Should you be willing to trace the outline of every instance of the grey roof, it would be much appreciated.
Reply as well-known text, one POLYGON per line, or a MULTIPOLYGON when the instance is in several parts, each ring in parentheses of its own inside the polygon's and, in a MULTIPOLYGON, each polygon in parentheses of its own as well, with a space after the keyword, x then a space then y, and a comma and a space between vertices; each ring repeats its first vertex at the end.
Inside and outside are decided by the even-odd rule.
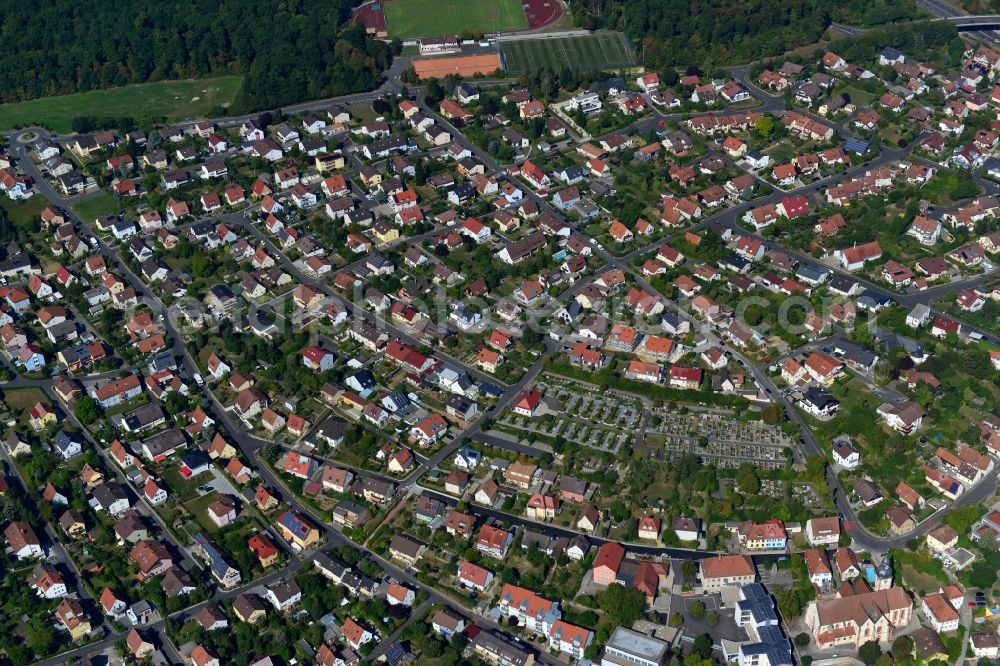
POLYGON ((54 443, 56 447, 63 451, 69 448, 74 443, 80 444, 76 438, 72 437, 64 430, 61 430, 56 434, 54 443))
POLYGON ((288 577, 268 588, 279 602, 284 602, 292 598, 296 595, 301 593, 301 590, 293 578, 288 577))
POLYGON ((857 281, 845 276, 839 274, 834 276, 829 285, 829 288, 834 291, 844 294, 848 293, 857 283, 857 281))
POLYGON ((215 297, 221 301, 227 301, 225 300, 235 299, 235 295, 229 287, 222 284, 211 286, 210 290, 215 297))
POLYGON ((878 340, 887 353, 891 353, 897 346, 902 346, 908 355, 920 357, 924 355, 924 349, 920 344, 911 338, 894 333, 886 329, 876 328, 875 335, 878 340))
POLYGON ((828 275, 831 273, 830 269, 817 266, 807 265, 802 265, 798 270, 796 274, 803 279, 815 282, 820 282, 828 275))
POLYGON ((840 403, 832 395, 816 387, 811 387, 804 393, 804 400, 820 409, 824 409, 827 405, 832 403, 836 404, 840 403))
POLYGON ((871 351, 854 343, 844 340, 839 339, 834 342, 833 347, 835 350, 841 352, 844 357, 856 364, 866 367, 870 367, 878 360, 879 356, 871 351))
POLYGON ((624 627, 617 627, 607 643, 608 648, 648 660, 660 663, 669 647, 669 643, 624 627))
POLYGON ((487 652, 496 655, 501 662, 515 666, 524 666, 533 655, 507 639, 496 635, 488 631, 480 631, 472 641, 474 645, 487 652))
POLYGON ((344 420, 331 416, 324 420, 318 427, 316 431, 317 435, 332 441, 337 441, 343 438, 347 428, 347 424, 344 420))
POLYGON ((183 431, 179 428, 172 428, 161 433, 152 436, 142 442, 149 451, 150 455, 154 457, 166 451, 182 446, 187 442, 183 431))
POLYGON ((149 403, 134 410, 125 416, 124 419, 130 430, 139 430, 148 426, 165 417, 165 413, 158 403, 149 403))
POLYGON ((882 498, 883 496, 877 485, 872 480, 861 478, 854 485, 854 491, 866 502, 874 500, 877 498, 882 498))
POLYGON ((116 483, 102 483, 94 488, 92 492, 93 496, 98 502, 102 508, 106 508, 115 502, 121 500, 127 500, 128 497, 123 488, 116 483))
POLYGON ((316 565, 323 570, 329 572, 334 577, 339 579, 346 573, 350 571, 350 567, 345 563, 336 560, 325 553, 319 552, 314 557, 314 561, 316 565))
POLYGON ((351 377, 364 389, 374 388, 376 384, 374 377, 370 371, 366 370, 360 370, 351 377))

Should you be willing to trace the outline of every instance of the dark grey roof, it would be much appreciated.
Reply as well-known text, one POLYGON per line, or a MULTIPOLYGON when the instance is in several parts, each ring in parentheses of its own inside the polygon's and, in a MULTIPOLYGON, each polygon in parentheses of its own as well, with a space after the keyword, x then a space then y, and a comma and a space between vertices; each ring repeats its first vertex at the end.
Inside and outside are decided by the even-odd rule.
POLYGON ((830 404, 840 404, 831 394, 816 387, 811 387, 804 393, 804 400, 821 410, 830 404))

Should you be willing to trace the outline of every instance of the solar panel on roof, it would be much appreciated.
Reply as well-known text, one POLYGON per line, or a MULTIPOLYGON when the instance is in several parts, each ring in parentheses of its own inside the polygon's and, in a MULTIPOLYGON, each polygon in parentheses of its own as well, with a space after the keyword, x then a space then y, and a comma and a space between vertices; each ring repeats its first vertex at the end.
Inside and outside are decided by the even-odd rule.
POLYGON ((846 140, 845 147, 846 150, 860 154, 862 154, 867 151, 869 145, 868 142, 854 138, 846 140))

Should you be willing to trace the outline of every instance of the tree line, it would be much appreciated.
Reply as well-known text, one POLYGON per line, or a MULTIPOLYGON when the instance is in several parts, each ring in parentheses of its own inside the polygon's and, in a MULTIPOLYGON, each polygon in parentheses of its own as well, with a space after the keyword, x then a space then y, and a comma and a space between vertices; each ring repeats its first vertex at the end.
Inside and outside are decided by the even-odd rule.
POLYGON ((5 47, 0 54, 0 102, 12 102, 152 81, 182 79, 228 73, 244 75, 243 86, 230 110, 242 112, 376 88, 382 71, 391 61, 394 46, 368 37, 363 27, 348 19, 352 0, 285 0, 276 3, 269 0, 244 0, 236 4, 211 0, 165 0, 154 4, 137 0, 96 0, 84 4, 65 0, 48 0, 38 3, 8 3, 0 18, 5 47))
POLYGON ((838 0, 832 3, 824 0, 788 0, 778 3, 767 0, 619 0, 583 0, 570 5, 575 21, 583 29, 622 29, 632 40, 640 64, 656 69, 697 65, 709 68, 720 65, 741 63, 778 55, 801 46, 817 42, 835 18, 854 25, 876 25, 912 17, 916 12, 913 0, 838 0))

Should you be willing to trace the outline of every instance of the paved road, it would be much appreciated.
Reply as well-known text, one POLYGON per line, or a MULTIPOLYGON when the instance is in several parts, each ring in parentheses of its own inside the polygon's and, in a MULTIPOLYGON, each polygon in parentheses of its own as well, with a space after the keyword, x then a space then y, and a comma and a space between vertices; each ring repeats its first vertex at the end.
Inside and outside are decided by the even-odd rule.
POLYGON ((410 614, 406 621, 391 633, 380 641, 374 650, 367 655, 366 660, 371 663, 378 662, 379 658, 399 639, 399 637, 411 622, 421 617, 433 604, 433 600, 428 598, 415 608, 411 610, 410 614))
MULTIPOLYGON (((832 183, 907 156, 909 151, 883 147, 881 155, 869 163, 851 168, 843 175, 788 192, 778 191, 712 215, 695 225, 697 229, 716 223, 753 236, 739 225, 739 216, 750 207, 776 202, 786 194, 814 196, 832 183)), ((466 608, 436 590, 420 583, 414 576, 346 538, 325 523, 291 493, 284 493, 288 502, 318 525, 327 545, 347 545, 378 563, 393 577, 428 594, 430 603, 445 604, 467 619, 472 616, 466 608)), ((267 466, 260 463, 257 454, 265 442, 247 434, 206 387, 202 392, 218 425, 244 454, 246 460, 272 489, 284 487, 267 466)), ((420 479, 470 439, 491 443, 494 438, 482 432, 482 417, 457 433, 454 439, 424 461, 400 485, 401 493, 424 492, 441 495, 417 486, 420 479)), ((256 226, 247 224, 241 213, 220 218, 239 224, 268 248, 294 276, 343 304, 353 315, 374 321, 376 317, 357 304, 344 301, 323 282, 304 275, 256 226)), ((733 349, 733 357, 745 365, 758 384, 783 404, 789 416, 801 429, 805 452, 823 454, 809 429, 760 366, 753 364, 733 349)), ((155 312, 166 313, 164 305, 128 267, 118 250, 99 240, 99 248, 113 270, 121 274, 155 312)), ((541 372, 543 358, 558 349, 558 342, 545 338, 545 351, 516 383, 505 386, 494 413, 502 413, 541 372)), ((368 101, 401 89, 392 72, 379 90, 335 99, 319 100, 284 108, 285 113, 321 108, 333 103, 347 104, 368 101)), ((645 290, 657 293, 647 281, 628 266, 628 259, 656 249, 657 242, 618 258, 594 244, 594 253, 607 263, 607 268, 621 267, 645 290)), ((181 361, 181 373, 190 379, 198 369, 173 321, 167 316, 163 322, 172 343, 170 352, 181 361)), ((758 89, 747 78, 748 68, 732 68, 733 74, 762 99, 759 111, 779 111, 783 105, 782 98, 758 89)), ((576 532, 549 525, 541 525, 491 509, 476 506, 473 510, 481 515, 541 529, 551 534, 572 535, 576 532)), ((54 191, 28 159, 19 160, 36 179, 40 193, 51 202, 65 208, 78 198, 64 198, 54 191)), ((944 292, 929 290, 916 294, 891 294, 879 285, 851 276, 873 290, 887 294, 906 307, 931 299, 944 292)), ((712 554, 706 552, 638 545, 629 548, 639 554, 698 559, 712 554)), ((893 539, 878 538, 859 531, 854 537, 861 547, 876 551, 901 545, 915 534, 893 539)), ((423 112, 435 119, 486 164, 493 164, 492 158, 466 140, 460 131, 431 109, 423 106, 423 112)), ((996 489, 996 478, 965 493, 955 505, 981 501, 996 489)), ((681 117, 653 112, 653 116, 633 124, 632 129, 638 133, 658 128, 663 120, 681 117)), ((498 383, 495 379, 461 363, 436 348, 434 355, 464 370, 477 380, 498 383)), ((837 504, 847 517, 853 515, 835 476, 828 474, 837 504)), ((525 199, 536 202, 544 213, 558 214, 547 201, 528 189, 525 199)), ((84 232, 83 237, 98 237, 88 221, 82 220, 70 209, 66 211, 84 232)), ((272 581, 295 570, 302 563, 294 558, 292 566, 245 587, 272 581)), ((379 322, 390 333, 417 346, 422 343, 398 328, 379 322)), ((931 530, 947 511, 947 507, 921 524, 920 532, 931 530)), ((9 386, 30 385, 46 386, 49 380, 27 380, 18 376, 9 386)), ((491 169, 495 176, 527 189, 502 169, 491 169)), ((811 258, 765 241, 807 263, 817 263, 811 258)), ((221 119, 219 124, 230 125, 257 115, 221 119)), ((714 333, 696 322, 715 344, 726 346, 714 333)), ((504 631, 483 618, 475 618, 477 624, 504 631)), ((587 283, 582 281, 561 297, 571 296, 587 283)), ((969 286, 981 283, 986 277, 978 277, 962 283, 969 286)), ((24 146, 14 145, 15 157, 24 157, 24 146)), ((545 653, 538 658, 548 664, 558 663, 545 653)), ((214 600, 236 593, 232 591, 216 593, 214 600)), ((113 642, 113 636, 106 638, 98 647, 113 642)), ((79 651, 90 655, 95 645, 79 651)), ((850 136, 841 123, 836 130, 850 136)), ((589 237, 576 230, 588 242, 589 237)), ((180 613, 194 612, 194 607, 180 613)), ((940 0, 919 0, 936 3, 940 0)))
MULTIPOLYGON (((819 264, 812 256, 789 249, 744 228, 740 223, 741 215, 748 209, 767 204, 776 204, 786 196, 805 196, 814 198, 826 189, 846 179, 862 175, 866 172, 909 157, 912 147, 901 149, 882 145, 880 154, 868 162, 852 167, 833 177, 790 190, 779 190, 706 217, 693 226, 696 230, 713 224, 728 227, 738 233, 760 239, 769 248, 785 252, 805 265, 819 264)), ((713 343, 732 352, 734 358, 744 365, 760 387, 783 405, 788 416, 799 428, 802 437, 801 446, 807 454, 827 457, 809 427, 769 377, 765 367, 755 364, 720 340, 711 329, 684 313, 696 329, 709 336, 713 343)), ((935 526, 926 521, 914 532, 899 538, 880 537, 869 533, 860 525, 835 474, 828 467, 826 475, 838 509, 854 527, 851 535, 869 551, 880 552, 930 531, 935 526)), ((911 308, 918 303, 929 303, 953 289, 976 287, 994 279, 996 275, 981 275, 948 285, 909 294, 899 294, 867 279, 851 274, 837 266, 821 265, 850 278, 874 292, 889 297, 904 307, 911 308)), ((663 241, 656 241, 620 257, 613 256, 605 249, 593 246, 595 253, 607 262, 609 268, 623 268, 641 288, 668 302, 642 275, 629 266, 629 260, 655 250, 663 241)), ((764 101, 763 111, 777 111, 783 108, 783 99, 760 90, 754 90, 764 101)), ((632 129, 640 133, 659 127, 661 119, 667 118, 655 110, 653 117, 633 124, 632 129)), ((538 204, 542 212, 562 217, 543 199, 528 189, 525 198, 538 204)), ((752 89, 756 88, 748 79, 748 67, 732 68, 734 76, 752 89)), ((988 332, 964 324, 968 330, 978 331, 988 340, 1000 345, 1000 339, 988 332)), ((490 157, 467 142, 467 146, 488 165, 490 157)), ((846 130, 843 122, 834 128, 843 135, 850 137, 854 134, 846 130)), ((503 172, 504 176, 525 190, 523 185, 503 172)), ((590 241, 578 228, 575 233, 590 241)), ((436 115, 430 108, 424 112, 436 115)))
MULTIPOLYGON (((967 15, 967 12, 943 0, 916 0, 917 6, 934 16, 942 18, 959 18, 967 15)), ((985 30, 971 31, 965 33, 995 45, 1000 45, 1000 40, 997 31, 985 30)))

